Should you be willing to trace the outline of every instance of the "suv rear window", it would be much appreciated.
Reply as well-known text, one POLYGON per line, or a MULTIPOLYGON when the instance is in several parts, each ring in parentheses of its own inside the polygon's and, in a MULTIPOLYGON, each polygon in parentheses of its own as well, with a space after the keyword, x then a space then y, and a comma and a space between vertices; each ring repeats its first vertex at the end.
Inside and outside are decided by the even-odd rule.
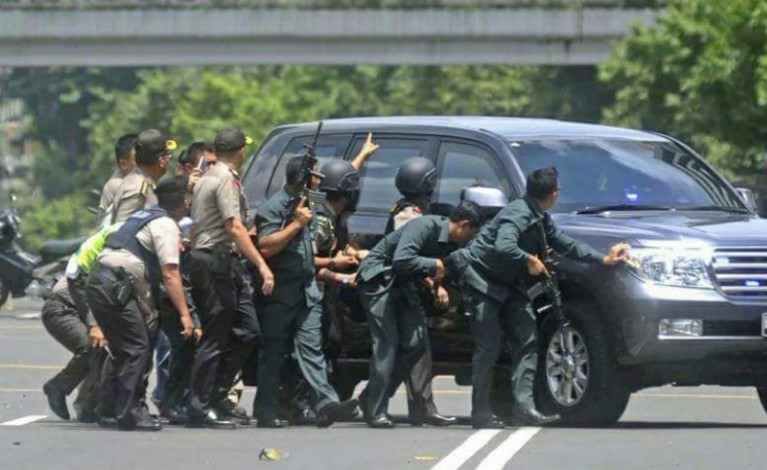
MULTIPOLYGON (((305 149, 304 144, 309 143, 314 136, 302 136, 292 139, 286 147, 275 169, 268 188, 268 198, 281 189, 285 181, 285 169, 288 162, 292 157, 302 155, 305 149)), ((317 144, 316 153, 320 167, 331 158, 344 158, 352 135, 347 134, 345 135, 334 135, 320 136, 317 144)))
MULTIPOLYGON (((426 139, 385 138, 378 138, 374 137, 374 141, 381 147, 366 161, 361 170, 361 182, 360 197, 357 210, 375 212, 388 211, 393 205, 401 197, 395 186, 394 182, 397 170, 401 163, 408 158, 419 156, 429 158, 428 151, 431 142, 426 139)), ((356 154, 361 147, 363 139, 357 139, 355 143, 352 155, 356 154)))

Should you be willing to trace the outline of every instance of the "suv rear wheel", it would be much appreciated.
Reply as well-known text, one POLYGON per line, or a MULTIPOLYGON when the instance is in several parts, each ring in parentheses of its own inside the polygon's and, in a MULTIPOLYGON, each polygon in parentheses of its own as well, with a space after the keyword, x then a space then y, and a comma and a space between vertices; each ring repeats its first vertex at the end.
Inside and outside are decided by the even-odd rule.
POLYGON ((584 301, 565 302, 565 315, 571 321, 563 330, 549 317, 542 326, 539 342, 540 346, 536 395, 541 410, 548 414, 559 414, 565 423, 583 425, 612 425, 620 419, 628 403, 630 391, 617 380, 613 351, 606 328, 601 322, 601 317, 595 313, 595 306, 584 301), (563 348, 563 343, 567 344, 568 348, 563 348))

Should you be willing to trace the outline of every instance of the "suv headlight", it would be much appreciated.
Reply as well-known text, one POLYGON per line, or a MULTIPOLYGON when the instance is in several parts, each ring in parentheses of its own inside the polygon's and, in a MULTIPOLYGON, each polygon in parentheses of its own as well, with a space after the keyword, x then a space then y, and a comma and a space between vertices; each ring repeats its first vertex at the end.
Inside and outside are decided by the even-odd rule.
POLYGON ((631 248, 629 264, 636 275, 644 280, 662 285, 686 287, 712 289, 713 285, 709 273, 708 267, 712 259, 713 249, 704 243, 678 241, 670 244, 654 242, 652 246, 643 245, 631 248))

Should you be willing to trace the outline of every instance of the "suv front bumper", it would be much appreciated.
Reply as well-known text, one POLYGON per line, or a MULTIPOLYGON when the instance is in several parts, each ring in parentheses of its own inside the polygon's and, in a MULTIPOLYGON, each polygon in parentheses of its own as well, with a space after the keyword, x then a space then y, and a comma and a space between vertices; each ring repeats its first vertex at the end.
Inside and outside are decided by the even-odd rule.
POLYGON ((767 356, 767 338, 762 337, 762 317, 767 311, 767 303, 735 303, 715 290, 695 289, 661 286, 641 281, 631 276, 632 280, 624 277, 624 298, 610 308, 618 310, 624 341, 624 350, 618 362, 624 365, 657 362, 695 361, 733 355, 763 353, 767 356), (697 319, 703 321, 703 331, 701 336, 664 336, 660 334, 659 325, 662 319, 697 319))

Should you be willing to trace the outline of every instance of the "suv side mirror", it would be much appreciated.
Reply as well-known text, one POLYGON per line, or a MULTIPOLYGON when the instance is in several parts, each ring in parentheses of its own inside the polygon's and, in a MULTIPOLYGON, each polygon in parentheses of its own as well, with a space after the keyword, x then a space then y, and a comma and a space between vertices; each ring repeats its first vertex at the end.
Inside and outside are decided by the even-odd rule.
POLYGON ((749 210, 750 210, 754 213, 758 213, 758 208, 754 192, 750 189, 746 188, 734 188, 743 201, 749 210))

